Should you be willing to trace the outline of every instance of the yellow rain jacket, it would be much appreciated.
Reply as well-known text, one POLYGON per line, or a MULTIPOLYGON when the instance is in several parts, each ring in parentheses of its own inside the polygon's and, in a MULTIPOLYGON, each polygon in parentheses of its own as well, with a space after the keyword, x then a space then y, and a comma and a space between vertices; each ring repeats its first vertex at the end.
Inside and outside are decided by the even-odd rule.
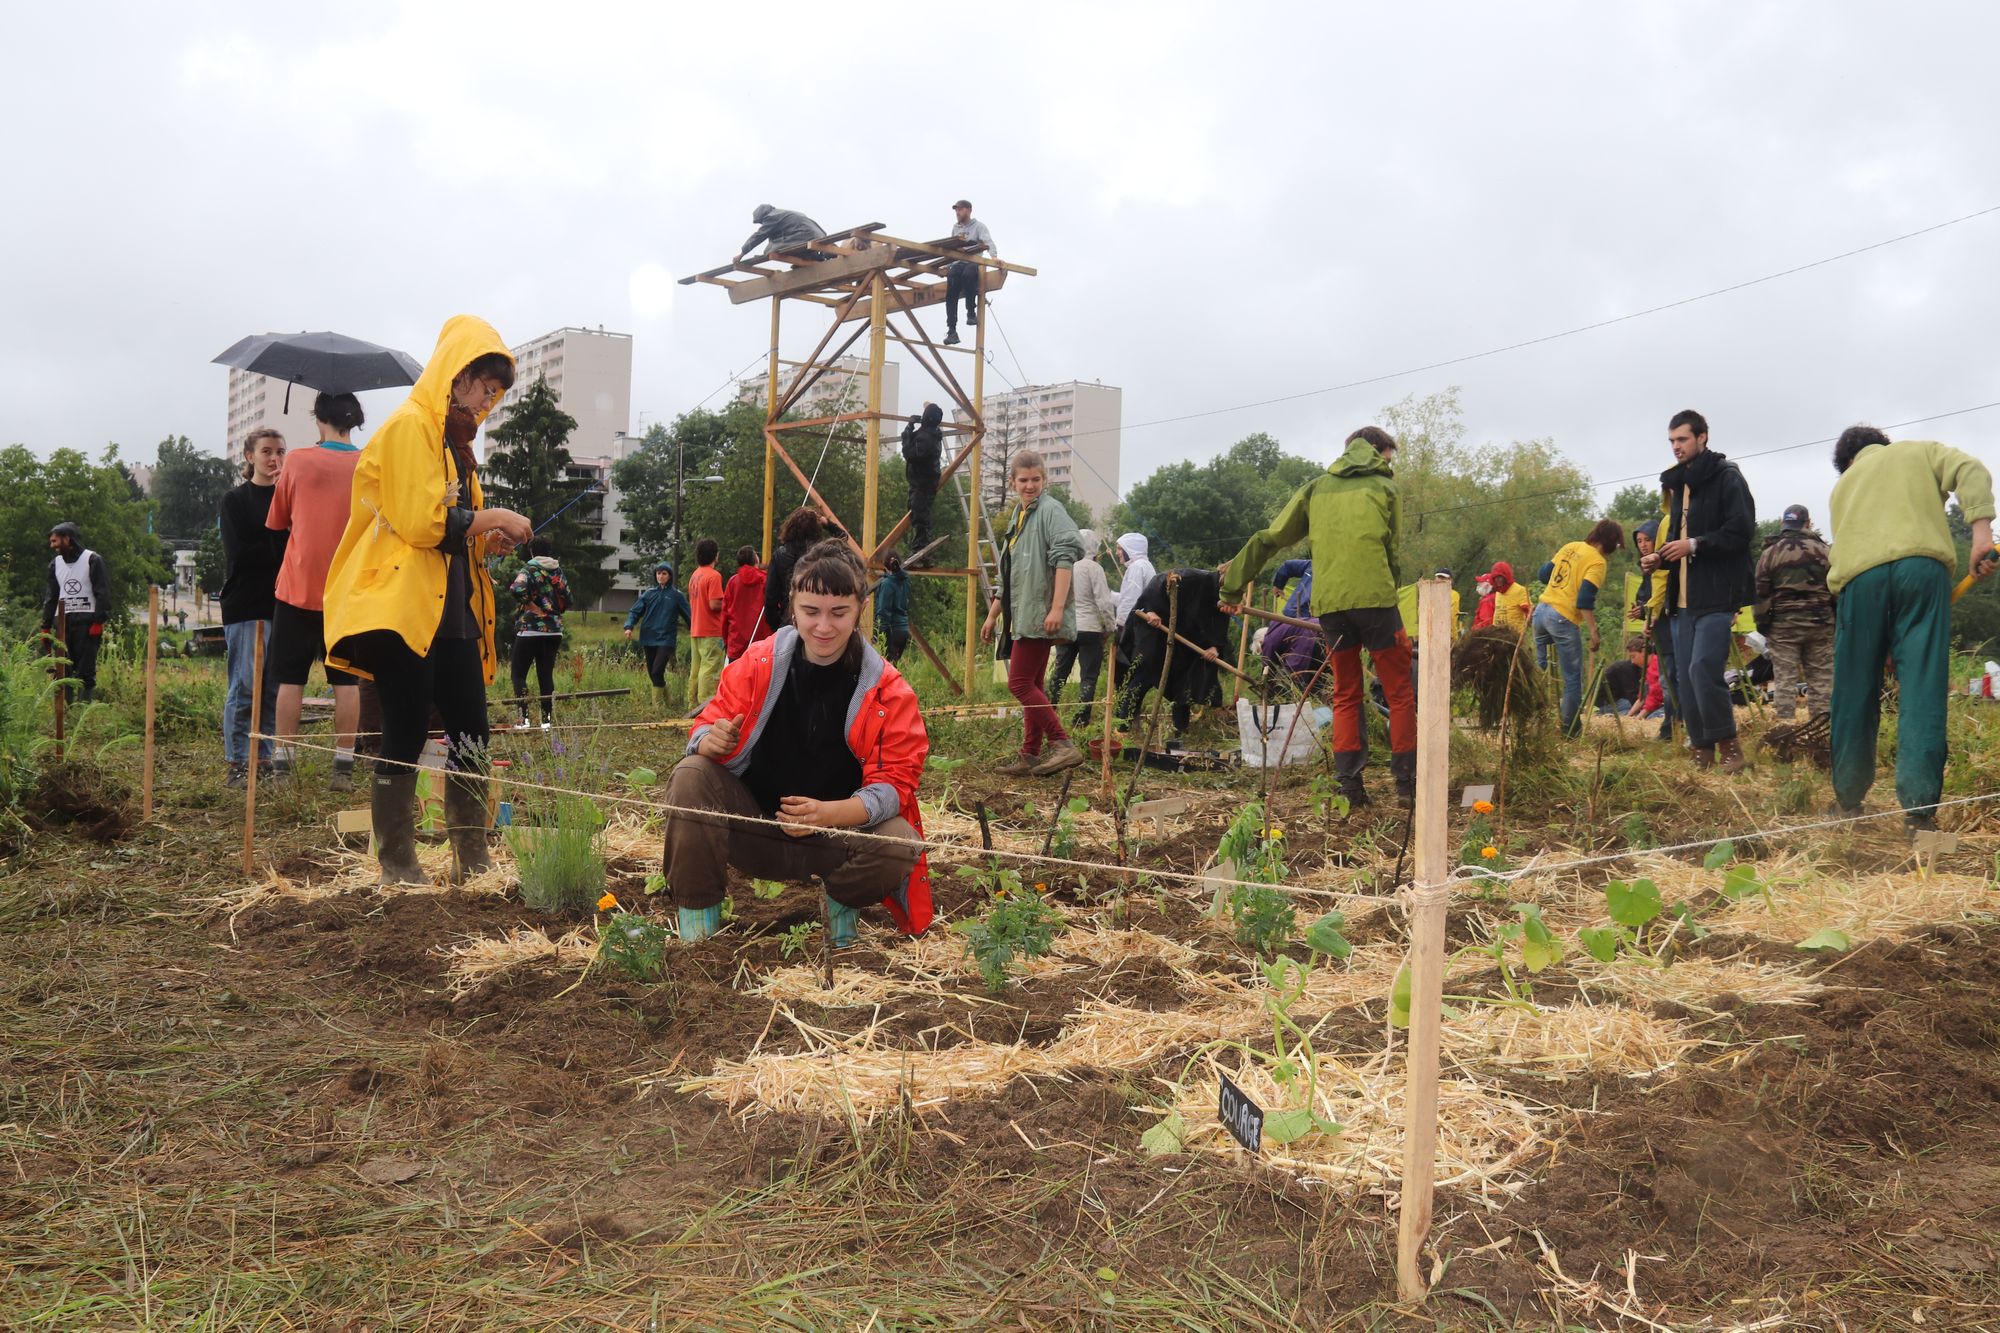
MULTIPOLYGON (((327 665, 365 676, 372 674, 344 656, 345 640, 370 631, 392 630, 419 656, 427 655, 443 618, 448 573, 446 557, 437 549, 446 536, 449 491, 457 477, 444 432, 452 382, 467 365, 488 354, 512 355, 496 331, 482 319, 460 314, 446 321, 428 364, 407 399, 388 416, 361 452, 354 476, 349 521, 329 569, 325 598, 327 665)), ((496 675, 494 589, 484 570, 486 535, 466 538, 472 608, 481 628, 481 656, 487 685, 496 675)), ((482 508, 483 495, 476 477, 469 472, 463 505, 482 508)))

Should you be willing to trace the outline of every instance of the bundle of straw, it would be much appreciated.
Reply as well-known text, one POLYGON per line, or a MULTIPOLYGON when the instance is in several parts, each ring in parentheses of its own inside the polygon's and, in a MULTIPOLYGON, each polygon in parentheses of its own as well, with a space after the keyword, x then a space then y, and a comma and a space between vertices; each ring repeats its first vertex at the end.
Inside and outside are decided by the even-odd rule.
POLYGON ((1516 725, 1538 721, 1548 709, 1548 696, 1543 675, 1536 668, 1534 654, 1521 635, 1497 626, 1487 626, 1471 631, 1452 649, 1452 675, 1454 687, 1470 690, 1474 697, 1480 726, 1490 729, 1498 726, 1504 711, 1516 725))
POLYGON ((433 950, 448 961, 445 975, 449 994, 456 1000, 510 971, 531 967, 581 970, 592 961, 599 947, 593 928, 579 926, 557 939, 540 929, 520 926, 498 936, 472 936, 458 944, 433 950))

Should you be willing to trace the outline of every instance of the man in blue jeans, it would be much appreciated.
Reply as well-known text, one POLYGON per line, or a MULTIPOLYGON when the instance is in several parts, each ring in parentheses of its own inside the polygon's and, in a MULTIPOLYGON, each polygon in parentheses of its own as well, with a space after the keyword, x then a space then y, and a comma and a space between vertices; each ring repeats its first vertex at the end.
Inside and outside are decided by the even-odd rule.
POLYGON ((1598 593, 1605 581, 1609 555, 1622 545, 1624 538, 1621 524, 1607 518, 1595 524, 1584 540, 1566 543, 1540 571, 1546 587, 1531 619, 1539 668, 1546 670, 1549 646, 1555 648, 1562 678, 1561 721, 1564 736, 1573 736, 1579 732, 1586 660, 1582 626, 1589 625, 1589 651, 1594 655, 1600 644, 1595 608, 1598 593))
POLYGON ((1646 572, 1667 571, 1666 598, 1671 615, 1679 705, 1697 769, 1709 769, 1720 759, 1722 770, 1732 774, 1747 766, 1737 735, 1733 704, 1725 678, 1733 624, 1740 609, 1754 599, 1754 563, 1751 546, 1756 527, 1754 499, 1737 466, 1708 446, 1708 427, 1701 414, 1687 409, 1671 418, 1669 442, 1677 462, 1660 477, 1668 496, 1669 511, 1659 547, 1641 562, 1646 572))

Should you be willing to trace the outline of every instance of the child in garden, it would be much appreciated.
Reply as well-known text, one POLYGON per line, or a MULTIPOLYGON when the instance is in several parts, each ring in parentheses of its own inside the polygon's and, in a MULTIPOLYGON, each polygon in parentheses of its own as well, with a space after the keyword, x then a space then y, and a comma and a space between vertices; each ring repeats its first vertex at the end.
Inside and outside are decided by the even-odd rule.
POLYGON ((790 579, 790 622, 724 668, 719 686, 695 720, 686 754, 670 778, 663 868, 685 941, 701 940, 717 930, 730 866, 756 878, 795 881, 816 877, 822 884, 834 946, 853 944, 860 908, 880 901, 902 931, 915 935, 927 927, 933 912, 916 795, 929 743, 915 692, 859 631, 868 574, 849 544, 836 538, 817 543, 795 565, 790 579), (867 838, 844 837, 843 829, 866 830, 867 838), (718 817, 685 813, 689 809, 717 812, 718 817))

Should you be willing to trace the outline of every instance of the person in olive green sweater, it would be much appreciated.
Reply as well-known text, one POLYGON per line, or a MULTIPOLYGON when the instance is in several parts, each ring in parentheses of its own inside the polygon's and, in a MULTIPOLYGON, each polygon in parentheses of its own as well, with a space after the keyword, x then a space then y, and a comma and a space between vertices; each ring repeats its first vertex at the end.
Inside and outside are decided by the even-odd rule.
POLYGON ((1049 776, 1082 763, 1084 757, 1062 726, 1043 686, 1050 654, 1057 644, 1075 640, 1075 611, 1070 595, 1074 564, 1084 556, 1078 528, 1060 500, 1045 495, 1046 473, 1042 456, 1025 448, 1012 455, 1008 476, 1017 496, 1017 507, 999 529, 1001 581, 994 591, 980 636, 990 641, 997 628, 1005 627, 1001 654, 1008 662, 1008 687, 1024 710, 1024 740, 1020 752, 994 770, 1002 774, 1049 776))
POLYGON ((1929 440, 1892 443, 1879 428, 1855 425, 1841 434, 1832 459, 1840 475, 1832 494, 1832 558, 1827 585, 1838 597, 1831 716, 1832 779, 1840 812, 1856 813, 1874 780, 1884 662, 1894 659, 1900 688, 1895 789, 1911 831, 1933 828, 1947 754, 1946 730, 1952 588, 1958 557, 1944 508, 1947 497, 1955 493, 1971 531, 1970 567, 1976 577, 1990 573, 1995 562, 1992 532, 1995 504, 1991 474, 1984 465, 1962 451, 1929 440))
POLYGON ((1390 709, 1391 769, 1400 798, 1414 799, 1416 768, 1416 711, 1412 677, 1412 651, 1398 608, 1401 503, 1391 464, 1397 442, 1381 428, 1367 425, 1349 435, 1342 457, 1297 491, 1269 528, 1255 535, 1221 571, 1221 609, 1236 615, 1249 587, 1280 550, 1309 537, 1313 564, 1311 607, 1330 649, 1334 700, 1333 739, 1336 779, 1352 806, 1367 803, 1361 778, 1368 759, 1361 652, 1367 649, 1390 709))

